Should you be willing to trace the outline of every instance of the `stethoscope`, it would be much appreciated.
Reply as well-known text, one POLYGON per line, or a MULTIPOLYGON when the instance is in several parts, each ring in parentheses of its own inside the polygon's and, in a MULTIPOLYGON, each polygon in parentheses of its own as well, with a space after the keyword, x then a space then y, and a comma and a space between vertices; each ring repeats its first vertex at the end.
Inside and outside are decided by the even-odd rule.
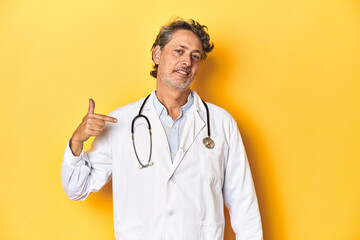
MULTIPOLYGON (((145 168, 153 165, 155 164, 151 161, 152 149, 152 140, 151 125, 149 120, 146 116, 141 114, 143 108, 146 102, 150 96, 150 93, 145 99, 142 104, 139 111, 138 115, 134 117, 132 121, 131 130, 133 146, 136 157, 140 165, 139 164, 139 169, 145 168), (134 127, 135 121, 139 118, 143 118, 146 120, 148 127, 150 142, 150 149, 149 158, 147 164, 143 164, 140 160, 136 150, 134 138, 134 127)), ((203 143, 205 147, 209 149, 213 149, 215 145, 214 141, 211 139, 210 134, 210 125, 209 110, 207 104, 202 100, 203 103, 206 109, 207 121, 207 128, 208 136, 203 139, 203 143)))

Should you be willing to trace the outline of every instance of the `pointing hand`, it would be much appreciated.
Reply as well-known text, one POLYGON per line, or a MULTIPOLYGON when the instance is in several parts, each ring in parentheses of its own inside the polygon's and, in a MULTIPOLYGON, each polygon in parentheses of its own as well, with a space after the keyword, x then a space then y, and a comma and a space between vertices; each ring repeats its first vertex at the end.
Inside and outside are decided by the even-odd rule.
POLYGON ((87 113, 78 127, 73 134, 71 139, 70 146, 73 153, 76 156, 80 155, 81 151, 83 147, 83 143, 87 140, 92 136, 97 136, 103 131, 105 126, 105 122, 111 122, 116 123, 118 119, 108 116, 94 113, 95 103, 93 99, 89 99, 89 107, 87 113))

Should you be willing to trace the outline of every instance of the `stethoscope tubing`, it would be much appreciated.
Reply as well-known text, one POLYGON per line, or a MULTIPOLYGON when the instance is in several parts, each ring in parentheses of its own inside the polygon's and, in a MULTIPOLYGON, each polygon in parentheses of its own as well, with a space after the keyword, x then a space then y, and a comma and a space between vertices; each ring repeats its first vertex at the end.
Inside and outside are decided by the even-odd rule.
MULTIPOLYGON (((149 120, 146 116, 141 114, 142 110, 144 106, 151 94, 149 94, 144 100, 139 110, 139 111, 138 115, 134 117, 132 121, 131 128, 132 141, 134 150, 139 166, 140 169, 145 168, 154 164, 151 160, 152 150, 152 138, 151 125, 149 120), (149 158, 147 164, 143 164, 140 160, 140 159, 136 150, 134 136, 134 126, 137 119, 138 119, 143 117, 146 121, 148 125, 149 134, 150 142, 150 149, 149 158)), ((205 101, 201 99, 204 105, 206 110, 207 124, 207 135, 208 136, 203 139, 203 143, 206 148, 210 149, 214 148, 215 143, 214 142, 211 138, 210 131, 210 121, 209 110, 207 105, 205 101)))

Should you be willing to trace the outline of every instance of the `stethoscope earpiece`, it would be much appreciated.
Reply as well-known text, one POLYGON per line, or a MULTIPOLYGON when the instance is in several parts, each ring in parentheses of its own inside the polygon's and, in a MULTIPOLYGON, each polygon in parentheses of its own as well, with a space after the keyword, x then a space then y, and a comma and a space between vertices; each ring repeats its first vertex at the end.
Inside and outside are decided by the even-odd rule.
POLYGON ((153 166, 155 164, 151 161, 149 161, 147 165, 144 165, 140 162, 139 168, 140 170, 149 166, 153 166))

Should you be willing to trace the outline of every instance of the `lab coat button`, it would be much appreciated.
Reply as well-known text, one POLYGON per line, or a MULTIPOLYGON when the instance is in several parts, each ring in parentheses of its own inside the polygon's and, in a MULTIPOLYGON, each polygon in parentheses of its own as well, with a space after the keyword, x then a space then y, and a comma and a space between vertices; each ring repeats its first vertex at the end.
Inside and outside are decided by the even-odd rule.
POLYGON ((173 216, 174 215, 174 211, 170 210, 168 213, 169 216, 173 216))

